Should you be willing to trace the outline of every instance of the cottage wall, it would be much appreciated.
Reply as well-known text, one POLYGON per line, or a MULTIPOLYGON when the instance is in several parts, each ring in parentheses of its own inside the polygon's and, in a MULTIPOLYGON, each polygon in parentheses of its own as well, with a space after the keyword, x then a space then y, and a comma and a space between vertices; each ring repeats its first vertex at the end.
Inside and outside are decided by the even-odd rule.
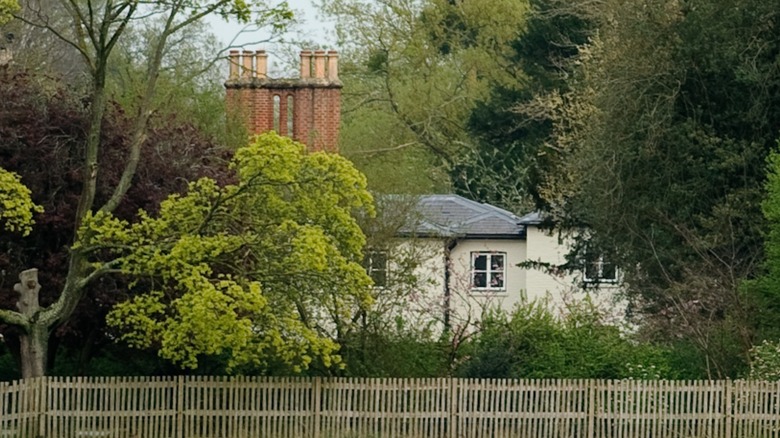
POLYGON ((491 308, 499 308, 509 312, 522 301, 528 274, 526 270, 517 265, 527 259, 527 246, 525 241, 518 239, 459 239, 450 254, 451 273, 450 278, 450 286, 452 325, 478 321, 484 311, 491 308), (501 290, 477 290, 472 287, 472 254, 482 252, 500 254, 506 254, 504 286, 501 290))

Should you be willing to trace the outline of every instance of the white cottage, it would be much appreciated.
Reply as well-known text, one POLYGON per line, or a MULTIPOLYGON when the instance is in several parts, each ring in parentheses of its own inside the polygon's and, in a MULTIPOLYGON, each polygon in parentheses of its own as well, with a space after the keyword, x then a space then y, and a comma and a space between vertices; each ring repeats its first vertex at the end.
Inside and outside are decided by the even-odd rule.
POLYGON ((600 257, 581 274, 564 273, 555 274, 548 270, 528 266, 558 266, 563 264, 568 251, 567 238, 543 228, 541 214, 533 213, 520 217, 498 207, 472 201, 457 195, 421 195, 410 202, 412 206, 407 209, 391 207, 398 198, 380 200, 384 208, 407 218, 396 233, 393 243, 380 250, 368 251, 367 268, 379 288, 394 289, 400 284, 409 289, 394 296, 403 298, 402 306, 407 319, 432 318, 452 326, 462 326, 478 321, 485 309, 497 307, 510 312, 517 304, 530 300, 546 300, 549 305, 561 309, 570 300, 581 298, 586 292, 582 286, 590 281, 599 283, 597 299, 614 307, 615 292, 618 285, 618 271, 600 257))

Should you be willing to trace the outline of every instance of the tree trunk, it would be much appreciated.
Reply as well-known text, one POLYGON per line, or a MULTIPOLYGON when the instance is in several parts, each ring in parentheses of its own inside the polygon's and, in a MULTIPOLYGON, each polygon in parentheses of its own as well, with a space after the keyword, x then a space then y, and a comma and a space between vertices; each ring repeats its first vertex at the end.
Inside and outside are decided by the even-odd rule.
POLYGON ((29 269, 19 274, 20 282, 14 286, 14 290, 20 295, 17 303, 17 307, 26 320, 24 331, 20 336, 20 350, 22 377, 26 379, 45 375, 47 361, 49 330, 48 324, 40 319, 40 309, 38 297, 40 289, 37 269, 29 269))
POLYGON ((39 323, 32 323, 27 333, 20 335, 20 349, 22 378, 25 379, 44 376, 46 373, 49 334, 49 328, 39 323))

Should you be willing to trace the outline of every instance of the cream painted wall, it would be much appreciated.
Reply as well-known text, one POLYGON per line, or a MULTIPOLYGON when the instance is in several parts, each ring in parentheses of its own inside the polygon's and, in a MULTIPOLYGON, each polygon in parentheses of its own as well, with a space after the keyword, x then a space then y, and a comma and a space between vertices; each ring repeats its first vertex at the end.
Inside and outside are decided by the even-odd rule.
MULTIPOLYGON (((553 265, 562 265, 565 261, 565 257, 569 249, 569 245, 565 236, 561 236, 556 232, 542 230, 535 226, 528 226, 526 231, 527 253, 527 261, 546 263, 553 265)), ((562 293, 570 293, 576 286, 576 276, 570 275, 554 275, 542 269, 528 269, 526 279, 526 293, 529 300, 550 298, 554 301, 558 301, 556 297, 560 297, 562 293)))
MULTIPOLYGON (((450 270, 450 322, 453 329, 471 325, 479 321, 484 311, 489 308, 501 308, 508 312, 525 300, 545 300, 555 312, 565 312, 566 306, 587 296, 598 306, 612 314, 617 321, 624 314, 625 304, 615 299, 618 286, 604 285, 599 290, 583 291, 579 286, 578 274, 554 275, 544 269, 522 268, 517 264, 529 261, 559 265, 564 263, 568 248, 567 239, 529 225, 526 240, 514 239, 457 239, 449 255, 450 270), (505 288, 500 291, 480 291, 471 289, 471 252, 502 252, 506 254, 505 288)), ((391 250, 389 269, 399 271, 399 266, 393 266, 391 261, 411 258, 420 262, 413 272, 415 283, 378 292, 379 311, 395 315, 402 315, 406 321, 420 327, 431 327, 434 334, 439 334, 442 327, 446 307, 444 282, 448 245, 453 241, 443 238, 418 238, 414 239, 398 239, 391 250)))
POLYGON ((386 287, 375 289, 376 299, 374 309, 384 315, 391 320, 400 315, 407 324, 420 328, 436 324, 434 331, 439 334, 442 328, 445 310, 444 303, 445 254, 446 244, 445 239, 414 238, 410 239, 396 239, 388 249, 388 283, 386 287), (411 272, 407 266, 414 266, 411 272))
MULTIPOLYGON (((571 273, 560 275, 555 275, 543 269, 528 269, 526 276, 526 292, 529 300, 547 300, 548 305, 555 311, 565 312, 568 305, 587 298, 616 324, 624 319, 627 303, 619 298, 620 284, 602 284, 598 287, 586 291, 581 286, 581 273, 571 273)), ((527 226, 527 260, 561 266, 566 261, 565 257, 570 248, 571 240, 569 236, 561 235, 557 232, 542 230, 535 226, 527 226)))
POLYGON ((452 324, 469 324, 480 319, 482 312, 489 308, 502 308, 508 311, 512 310, 522 299, 525 287, 527 274, 526 270, 516 266, 526 259, 526 242, 518 239, 461 239, 452 250, 450 258, 452 268, 450 282, 452 324), (506 272, 505 276, 504 289, 500 291, 488 291, 472 290, 471 285, 471 252, 500 252, 506 254, 505 265, 506 272))

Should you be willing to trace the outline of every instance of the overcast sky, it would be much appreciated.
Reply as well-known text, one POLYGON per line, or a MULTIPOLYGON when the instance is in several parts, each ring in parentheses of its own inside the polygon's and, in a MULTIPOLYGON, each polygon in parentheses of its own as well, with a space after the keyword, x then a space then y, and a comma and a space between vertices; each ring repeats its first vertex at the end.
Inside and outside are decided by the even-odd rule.
MULTIPOLYGON (((261 42, 269 38, 269 32, 262 30, 253 30, 242 32, 243 26, 234 22, 228 23, 218 17, 211 16, 208 21, 214 32, 225 47, 232 42, 233 46, 240 45, 249 50, 266 49, 269 53, 269 73, 273 76, 275 71, 279 74, 290 66, 285 66, 281 58, 287 56, 289 59, 289 53, 296 53, 303 48, 296 44, 281 47, 276 44, 261 42)), ((288 0, 288 4, 295 14, 296 19, 300 23, 293 32, 284 36, 286 41, 310 41, 327 46, 332 46, 332 41, 334 41, 332 24, 322 21, 318 16, 318 12, 311 0, 288 0)))

